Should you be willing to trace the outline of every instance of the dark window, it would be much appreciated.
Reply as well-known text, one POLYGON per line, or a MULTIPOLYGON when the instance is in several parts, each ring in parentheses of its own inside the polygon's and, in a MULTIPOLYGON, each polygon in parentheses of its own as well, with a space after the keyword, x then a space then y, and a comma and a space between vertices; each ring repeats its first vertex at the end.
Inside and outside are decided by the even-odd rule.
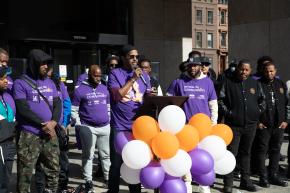
POLYGON ((202 22, 202 10, 196 10, 196 23, 201 24, 202 22))
POLYGON ((213 11, 208 11, 207 20, 208 25, 209 24, 213 24, 213 11))
POLYGON ((226 24, 226 12, 227 11, 224 10, 220 11, 220 24, 226 24))
POLYGON ((196 32, 196 48, 202 48, 202 32, 196 32))
POLYGON ((218 3, 221 4, 228 4, 228 0, 219 0, 218 3))
POLYGON ((222 42, 220 42, 222 47, 226 47, 227 45, 226 41, 227 35, 227 33, 225 32, 221 32, 220 37, 220 41, 222 42))

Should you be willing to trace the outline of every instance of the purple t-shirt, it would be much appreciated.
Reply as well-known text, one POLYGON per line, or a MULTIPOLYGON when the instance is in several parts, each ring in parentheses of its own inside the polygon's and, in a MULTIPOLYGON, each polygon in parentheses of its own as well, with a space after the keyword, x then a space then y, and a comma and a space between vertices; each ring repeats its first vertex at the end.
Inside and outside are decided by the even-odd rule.
MULTIPOLYGON (((143 102, 144 94, 150 92, 151 88, 150 82, 149 75, 144 72, 142 76, 143 76, 146 83, 145 85, 141 78, 134 82, 133 86, 129 90, 127 94, 119 101, 113 101, 112 99, 111 106, 111 127, 115 128, 115 129, 120 131, 125 130, 131 130, 132 122, 133 124, 133 119, 137 111, 143 102)), ((108 85, 109 89, 119 89, 123 87, 126 83, 133 75, 133 70, 126 70, 122 68, 117 68, 112 70, 109 76, 108 85)))
POLYGON ((75 89, 72 104, 75 106, 79 106, 79 115, 81 123, 87 125, 97 127, 101 127, 106 125, 109 124, 110 119, 109 118, 108 109, 108 105, 110 102, 110 97, 109 92, 106 86, 102 84, 100 84, 95 88, 94 88, 88 84, 86 84, 83 82, 79 87, 75 89))
MULTIPOLYGON (((47 104, 37 92, 36 90, 35 90, 23 80, 21 79, 17 79, 14 83, 13 91, 13 95, 15 100, 20 99, 24 99, 26 100, 29 107, 35 114, 45 122, 50 121, 52 118, 52 113, 48 105, 47 104)), ((38 80, 36 81, 31 79, 37 86, 39 90, 48 100, 51 106, 53 106, 53 98, 58 97, 57 89, 56 88, 54 82, 50 79, 47 78, 43 80, 38 80)), ((38 135, 41 133, 41 128, 36 127, 19 115, 17 118, 18 123, 21 129, 32 133, 38 135)))
POLYGON ((189 96, 189 98, 185 103, 183 107, 183 111, 184 110, 186 115, 187 121, 194 115, 198 113, 202 113, 207 114, 210 118, 211 116, 208 103, 208 102, 212 100, 216 100, 217 98, 213 83, 210 78, 206 77, 205 77, 201 79, 194 79, 187 77, 185 77, 181 79, 177 79, 172 83, 175 84, 174 89, 169 90, 166 92, 170 95, 175 96, 189 96))

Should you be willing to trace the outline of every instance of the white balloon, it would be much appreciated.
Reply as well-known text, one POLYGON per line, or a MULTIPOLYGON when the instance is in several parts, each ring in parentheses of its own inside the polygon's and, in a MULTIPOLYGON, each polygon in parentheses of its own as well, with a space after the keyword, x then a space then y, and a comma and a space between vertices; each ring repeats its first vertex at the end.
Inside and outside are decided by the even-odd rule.
POLYGON ((130 184, 136 184, 140 183, 140 175, 141 169, 133 169, 129 167, 124 163, 121 166, 120 171, 122 179, 126 182, 130 184))
POLYGON ((167 131, 173 134, 175 134, 179 132, 184 126, 186 121, 186 117, 184 111, 179 107, 175 105, 168 105, 161 110, 158 117, 158 123, 162 131, 167 131))
POLYGON ((227 150, 224 156, 220 159, 214 163, 214 169, 215 173, 222 175, 225 175, 231 173, 235 168, 236 164, 236 160, 234 156, 231 152, 227 150))
POLYGON ((140 140, 132 140, 125 145, 122 151, 122 158, 126 165, 131 168, 134 169, 141 169, 148 165, 152 159, 152 153, 148 145, 144 142, 140 140))
POLYGON ((225 155, 226 151, 226 145, 223 139, 220 137, 213 135, 211 135, 206 137, 199 143, 198 147, 207 151, 210 153, 214 160, 214 161, 218 161, 220 159, 225 155))
POLYGON ((186 174, 190 173, 190 169, 192 164, 192 162, 191 158, 188 153, 183 150, 179 149, 175 156, 169 159, 161 159, 160 163, 166 173, 172 176, 179 177, 183 176, 186 174))

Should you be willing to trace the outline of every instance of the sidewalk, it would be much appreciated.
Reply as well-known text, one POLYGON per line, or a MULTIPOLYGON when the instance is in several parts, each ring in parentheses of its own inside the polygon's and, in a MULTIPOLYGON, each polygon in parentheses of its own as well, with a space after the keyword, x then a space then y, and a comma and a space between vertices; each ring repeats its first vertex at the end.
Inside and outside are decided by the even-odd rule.
MULTIPOLYGON (((73 148, 69 150, 70 170, 69 186, 71 187, 75 187, 79 185, 85 181, 82 180, 81 163, 81 151, 76 149, 77 148, 73 148)), ((271 187, 266 189, 261 187, 257 186, 258 190, 257 193, 289 193, 290 191, 290 185, 288 187, 284 188, 272 185, 271 186, 271 187)), ((106 189, 101 188, 103 184, 102 179, 98 178, 94 178, 94 183, 96 192, 99 193, 106 193, 106 189)), ((217 193, 222 192, 223 185, 222 183, 222 179, 217 179, 216 182, 211 190, 212 193, 217 193)), ((15 192, 16 186, 16 163, 15 161, 13 168, 12 182, 10 190, 11 192, 15 192)), ((247 191, 240 190, 236 189, 239 185, 239 181, 235 181, 234 185, 235 185, 233 193, 247 193, 247 191)), ((287 144, 285 140, 282 145, 282 149, 281 151, 283 155, 287 155, 288 142, 287 144)), ((120 187, 120 193, 128 193, 129 191, 127 186, 126 186, 124 182, 120 187)), ((74 131, 72 128, 70 134, 71 135, 70 140, 75 143, 74 131)), ((142 189, 142 192, 153 193, 154 191, 152 190, 142 189)), ((282 162, 281 164, 283 168, 287 168, 287 164, 286 162, 282 162)), ((193 185, 193 192, 197 192, 197 186, 193 185)), ((257 182, 258 184, 258 179, 253 177, 252 178, 256 184, 257 182)), ((35 193, 34 184, 32 186, 32 193, 35 193)), ((94 165, 95 167, 96 169, 96 165, 94 165)), ((288 181, 289 185, 290 183, 289 181, 288 181)))

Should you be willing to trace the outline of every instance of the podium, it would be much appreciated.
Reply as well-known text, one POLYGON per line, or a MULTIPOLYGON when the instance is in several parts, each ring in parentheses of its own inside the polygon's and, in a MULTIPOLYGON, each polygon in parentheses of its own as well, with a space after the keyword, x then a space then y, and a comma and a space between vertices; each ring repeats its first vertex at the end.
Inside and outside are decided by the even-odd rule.
MULTIPOLYGON (((145 115, 150 116, 157 120, 158 120, 158 116, 160 111, 166 106, 171 105, 175 105, 181 107, 186 101, 190 97, 184 96, 147 96, 149 97, 145 97, 144 102, 140 108, 138 110, 134 118, 134 120, 141 116, 145 115)), ((154 189, 154 193, 159 193, 159 189, 154 189)))
POLYGON ((157 121, 159 112, 166 106, 171 105, 175 105, 180 107, 184 106, 183 105, 189 97, 185 96, 149 96, 144 98, 144 102, 140 108, 138 110, 134 118, 134 120, 140 116, 147 115, 152 117, 156 119, 157 121))

